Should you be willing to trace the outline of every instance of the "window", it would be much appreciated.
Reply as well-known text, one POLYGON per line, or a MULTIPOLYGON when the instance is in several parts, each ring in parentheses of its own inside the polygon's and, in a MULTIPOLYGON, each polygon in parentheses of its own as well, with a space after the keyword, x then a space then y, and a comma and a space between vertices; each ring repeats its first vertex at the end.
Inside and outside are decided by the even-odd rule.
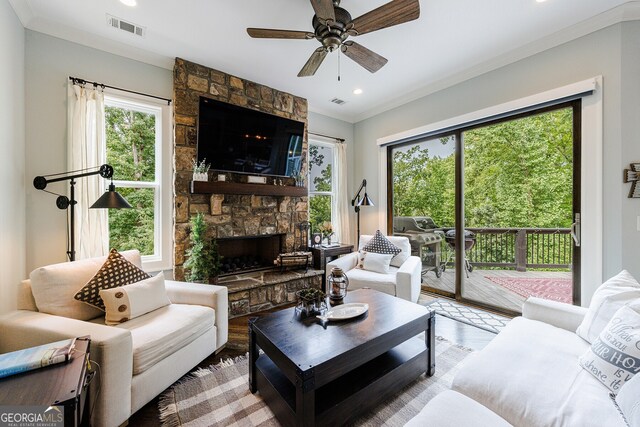
POLYGON ((335 151, 334 144, 314 141, 309 143, 309 219, 314 232, 318 231, 320 225, 325 221, 333 224, 333 229, 336 234, 332 241, 339 241, 338 231, 334 219, 336 216, 335 208, 336 195, 335 168, 334 153, 335 151))
POLYGON ((105 96, 105 122, 106 162, 114 167, 114 183, 122 195, 129 201, 133 209, 109 210, 109 246, 119 250, 138 249, 141 253, 144 266, 147 270, 161 270, 171 267, 171 203, 170 178, 169 107, 136 99, 111 96, 105 96))

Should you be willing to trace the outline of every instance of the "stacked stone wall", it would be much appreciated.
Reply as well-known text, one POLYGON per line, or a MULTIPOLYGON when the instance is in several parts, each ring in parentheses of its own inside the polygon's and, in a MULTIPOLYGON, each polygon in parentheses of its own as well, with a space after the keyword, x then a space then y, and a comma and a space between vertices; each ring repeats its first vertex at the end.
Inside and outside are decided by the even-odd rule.
MULTIPOLYGON (((197 121, 200 96, 205 97, 303 122, 305 126, 303 146, 304 159, 302 163, 306 166, 307 138, 307 101, 302 98, 210 68, 177 58, 174 65, 174 108, 175 130, 174 181, 175 224, 174 231, 175 252, 174 257, 174 275, 177 280, 184 280, 183 264, 185 260, 185 251, 189 246, 189 220, 192 215, 202 211, 209 226, 208 232, 211 237, 235 237, 285 233, 285 251, 293 250, 295 243, 295 231, 298 224, 308 220, 308 197, 303 197, 212 194, 191 194, 190 187, 192 176, 192 159, 196 159, 197 121)), ((293 179, 268 178, 266 185, 294 185, 293 179)), ((246 176, 233 173, 225 173, 228 182, 246 182, 246 176)), ((215 180, 218 174, 211 170, 209 180, 215 180)))

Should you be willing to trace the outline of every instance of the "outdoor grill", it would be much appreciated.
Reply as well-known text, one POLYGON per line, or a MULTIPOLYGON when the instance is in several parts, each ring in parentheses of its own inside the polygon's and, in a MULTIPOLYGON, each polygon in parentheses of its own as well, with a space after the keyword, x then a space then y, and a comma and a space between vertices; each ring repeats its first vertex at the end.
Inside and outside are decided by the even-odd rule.
POLYGON ((410 242, 412 255, 417 256, 421 259, 422 265, 422 276, 430 271, 434 271, 438 279, 444 270, 441 262, 441 252, 440 248, 441 242, 444 238, 444 233, 435 224, 432 218, 428 217, 394 217, 393 222, 393 227, 394 235, 408 237, 410 242))
MULTIPOLYGON (((467 254, 473 247, 476 242, 476 234, 468 230, 464 230, 464 261, 466 273, 469 278, 468 273, 473 271, 473 267, 469 261, 467 254)), ((443 272, 446 268, 446 265, 450 262, 455 258, 455 253, 457 245, 456 240, 456 229, 451 229, 453 230, 448 230, 445 234, 445 241, 448 245, 451 251, 447 260, 443 266, 443 272)))

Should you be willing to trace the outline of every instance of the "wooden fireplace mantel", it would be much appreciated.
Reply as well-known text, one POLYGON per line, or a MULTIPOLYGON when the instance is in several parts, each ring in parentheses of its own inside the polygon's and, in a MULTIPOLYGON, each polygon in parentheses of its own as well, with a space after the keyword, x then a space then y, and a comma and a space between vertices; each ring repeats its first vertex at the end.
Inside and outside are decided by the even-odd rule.
POLYGON ((258 184, 246 183, 198 181, 191 181, 191 194, 225 194, 248 195, 283 196, 302 197, 308 195, 308 189, 305 187, 282 185, 258 184))

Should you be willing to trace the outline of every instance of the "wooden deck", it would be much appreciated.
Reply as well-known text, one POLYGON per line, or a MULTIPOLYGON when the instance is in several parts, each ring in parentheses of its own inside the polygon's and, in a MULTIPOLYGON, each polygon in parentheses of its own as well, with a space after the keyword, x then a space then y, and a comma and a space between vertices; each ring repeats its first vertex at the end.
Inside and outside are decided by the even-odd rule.
MULTIPOLYGON (((526 298, 487 279, 486 276, 536 278, 552 278, 571 279, 572 275, 571 272, 547 271, 532 271, 520 272, 513 270, 480 270, 474 269, 465 280, 463 283, 463 297, 467 299, 519 312, 522 312, 522 305, 526 298)), ((428 287, 438 290, 455 293, 455 270, 448 268, 438 279, 433 271, 425 273, 422 277, 423 290, 427 290, 428 287)))

